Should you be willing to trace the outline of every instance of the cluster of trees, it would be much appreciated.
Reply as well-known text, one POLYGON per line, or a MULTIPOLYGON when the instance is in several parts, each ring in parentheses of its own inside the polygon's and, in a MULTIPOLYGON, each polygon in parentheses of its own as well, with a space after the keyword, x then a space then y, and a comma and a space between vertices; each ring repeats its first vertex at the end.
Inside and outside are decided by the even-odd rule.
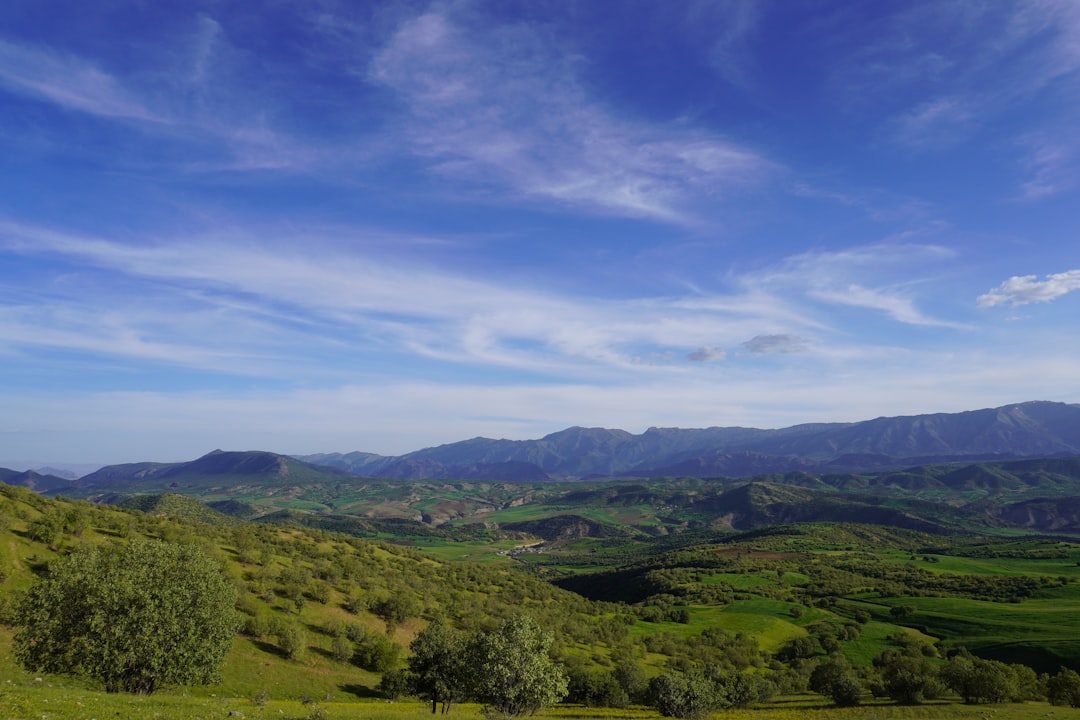
POLYGON ((717 672, 715 668, 669 673, 655 677, 648 685, 647 694, 648 703, 664 716, 694 720, 701 718, 716 710, 749 707, 752 703, 768 701, 775 693, 777 688, 771 681, 759 674, 717 672))
POLYGON ((1046 699, 1055 705, 1080 707, 1080 674, 1064 668, 1058 674, 1039 676, 1028 666, 975 657, 964 649, 957 649, 942 663, 934 664, 924 652, 914 651, 887 650, 874 659, 873 667, 860 670, 853 669, 843 655, 834 654, 816 663, 809 677, 808 688, 831 699, 838 707, 858 706, 867 691, 877 697, 888 697, 900 704, 910 705, 941 697, 951 691, 968 704, 999 703, 1046 699))

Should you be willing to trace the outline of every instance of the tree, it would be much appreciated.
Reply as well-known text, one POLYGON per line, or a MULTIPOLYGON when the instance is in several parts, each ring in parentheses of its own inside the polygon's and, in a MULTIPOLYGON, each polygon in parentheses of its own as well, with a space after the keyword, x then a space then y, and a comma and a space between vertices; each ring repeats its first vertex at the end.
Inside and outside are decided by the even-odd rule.
POLYGON ((682 720, 697 720, 704 717, 721 705, 715 685, 710 679, 699 673, 684 673, 676 672, 656 677, 650 682, 648 691, 650 703, 663 717, 673 717, 682 720))
POLYGON ((647 688, 648 681, 644 671, 638 663, 628 658, 621 658, 614 666, 613 675, 631 702, 640 702, 644 699, 647 688))
POLYGON ((388 594, 370 603, 370 611, 385 622, 387 634, 391 634, 395 628, 408 618, 419 614, 421 609, 417 601, 413 597, 400 593, 388 594))
POLYGON ((50 564, 48 575, 33 584, 19 608, 17 619, 22 628, 13 639, 16 657, 26 669, 37 672, 86 674, 100 680, 108 692, 124 691, 148 694, 165 685, 207 684, 214 681, 241 621, 234 608, 236 591, 219 566, 196 547, 154 541, 134 543, 117 548, 84 548, 50 564))
POLYGON ((517 717, 527 713, 532 714, 547 705, 557 702, 566 696, 568 689, 568 679, 562 667, 551 660, 548 653, 554 637, 541 627, 536 620, 528 616, 516 616, 506 621, 495 630, 478 634, 474 639, 468 656, 474 681, 473 694, 477 700, 488 705, 491 711, 505 717, 517 717))
POLYGON ((619 708, 626 707, 630 702, 629 696, 621 686, 612 672, 606 670, 588 669, 581 667, 568 668, 569 690, 566 700, 573 703, 579 703, 588 707, 596 707, 619 708))
POLYGON ((818 652, 818 644, 814 637, 806 635, 794 638, 790 640, 782 646, 776 654, 777 658, 784 662, 792 662, 796 660, 814 657, 818 652))
POLYGON ((910 705, 917 704, 926 699, 932 699, 940 695, 942 689, 933 666, 924 658, 898 654, 890 654, 889 659, 879 664, 886 693, 899 704, 910 705))
POLYGON ((969 654, 955 654, 940 671, 942 682, 959 694, 966 704, 993 703, 1005 702, 1018 695, 1019 691, 1016 674, 1009 666, 1002 662, 975 657, 969 654))
POLYGON ((1047 680, 1047 699, 1053 706, 1063 706, 1080 707, 1080 674, 1071 669, 1063 668, 1058 673, 1047 680))
POLYGON ((437 620, 423 629, 409 645, 411 655, 408 660, 409 683, 410 691, 422 699, 430 700, 432 714, 436 713, 437 707, 441 702, 442 714, 447 714, 453 702, 458 700, 464 695, 467 688, 467 659, 465 653, 465 638, 437 620))
POLYGON ((841 655, 832 655, 815 667, 809 678, 809 686, 810 690, 828 697, 839 707, 851 707, 859 705, 861 700, 862 687, 857 676, 846 659, 841 655))
POLYGON ((410 692, 410 680, 408 676, 408 672, 400 669, 391 670, 383 674, 376 688, 385 695, 387 699, 394 701, 410 692))

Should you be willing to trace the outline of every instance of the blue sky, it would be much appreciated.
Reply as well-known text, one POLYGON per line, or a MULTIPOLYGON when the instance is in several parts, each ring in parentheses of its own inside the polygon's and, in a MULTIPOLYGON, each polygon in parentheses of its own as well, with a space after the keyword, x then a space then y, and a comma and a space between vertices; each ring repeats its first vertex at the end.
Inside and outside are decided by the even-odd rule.
POLYGON ((981 408, 1034 399, 1080 402, 1080 4, 1072 0, 616 2, 49 2, 8 0, 0 18, 0 464, 191 459, 216 447, 298 453, 362 450, 390 455, 475 436, 531 438, 572 425, 620 427, 737 425, 763 427, 981 408))

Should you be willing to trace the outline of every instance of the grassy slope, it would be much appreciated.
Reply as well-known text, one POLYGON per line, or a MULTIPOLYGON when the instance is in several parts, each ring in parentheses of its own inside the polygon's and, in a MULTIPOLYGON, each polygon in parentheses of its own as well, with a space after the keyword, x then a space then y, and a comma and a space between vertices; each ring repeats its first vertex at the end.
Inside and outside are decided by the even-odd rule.
MULTIPOLYGON (((368 543, 349 543, 330 535, 293 528, 260 528, 256 531, 271 556, 263 566, 245 559, 229 529, 200 526, 195 534, 189 525, 72 503, 50 503, 28 494, 7 502, 6 527, 0 529, 0 562, 9 570, 2 586, 5 593, 28 586, 32 569, 78 542, 115 542, 118 534, 202 537, 240 583, 263 570, 273 575, 291 566, 291 556, 318 553, 340 559, 354 556, 383 573, 407 573, 453 585, 448 573, 456 566, 368 543), (64 538, 53 548, 28 537, 32 524, 46 514, 72 508, 88 510, 92 520, 79 538, 64 538)), ((304 625, 309 648, 303 660, 287 660, 276 649, 273 638, 238 638, 225 666, 221 685, 182 693, 190 699, 171 699, 177 707, 160 711, 163 717, 200 717, 213 703, 212 695, 244 698, 265 689, 275 698, 276 717, 306 717, 306 710, 284 700, 331 695, 330 717, 356 717, 343 702, 371 696, 377 676, 329 657, 330 637, 319 630, 333 617, 360 622, 379 633, 383 623, 368 612, 353 617, 340 608, 347 595, 345 586, 335 584, 328 604, 309 601, 298 614, 279 595, 255 607, 258 614, 304 625)), ((974 641, 984 648, 1020 646, 1026 652, 1041 646, 1064 657, 1080 658, 1080 615, 1080 587, 1068 584, 1017 604, 985 602, 960 598, 868 597, 862 601, 880 618, 866 625, 860 639, 844 643, 844 651, 856 665, 864 665, 885 646, 899 627, 887 621, 890 605, 913 604, 918 610, 907 622, 946 639, 974 641)), ((787 640, 806 633, 805 625, 816 621, 851 622, 847 615, 823 608, 808 608, 799 619, 791 615, 792 602, 752 594, 799 586, 814 578, 812 573, 801 573, 767 568, 759 573, 725 572, 706 574, 701 585, 729 584, 748 596, 726 605, 689 604, 690 623, 637 621, 631 629, 632 638, 664 633, 689 638, 712 626, 753 635, 766 650, 775 650, 787 640)), ((817 550, 830 557, 850 551, 881 550, 891 544, 902 548, 880 555, 888 564, 924 566, 933 572, 966 572, 990 576, 1020 575, 1053 567, 1053 574, 1078 575, 1074 556, 1039 560, 1023 557, 965 559, 937 554, 937 564, 911 558, 911 550, 926 538, 882 529, 821 528, 801 534, 756 534, 739 539, 749 560, 817 550)), ((0 632, 0 672, 22 690, 16 695, 0 690, 0 717, 24 717, 27 693, 56 707, 62 703, 11 662, 9 631, 0 632)), ((519 573, 492 575, 468 569, 475 576, 467 593, 490 605, 502 590, 511 589, 514 607, 542 586, 525 583, 514 589, 521 577, 519 573)), ((412 619, 395 631, 395 641, 405 645, 422 623, 412 619)), ((72 692, 86 692, 84 684, 48 678, 44 685, 62 685, 72 692)), ((568 600, 558 614, 592 612, 568 600)), ((583 649, 602 661, 610 652, 599 645, 583 649)), ((248 717, 271 716, 267 710, 251 707, 243 709, 248 717)), ((465 542, 446 555, 464 555, 472 545, 465 542)), ((392 587, 373 584, 365 588, 375 593, 392 587)), ((652 655, 656 673, 666 658, 652 655)), ((127 703, 124 708, 146 708, 152 705, 127 703)), ((51 717, 93 717, 60 713, 51 717)), ((84 696, 98 703, 95 693, 84 696)))

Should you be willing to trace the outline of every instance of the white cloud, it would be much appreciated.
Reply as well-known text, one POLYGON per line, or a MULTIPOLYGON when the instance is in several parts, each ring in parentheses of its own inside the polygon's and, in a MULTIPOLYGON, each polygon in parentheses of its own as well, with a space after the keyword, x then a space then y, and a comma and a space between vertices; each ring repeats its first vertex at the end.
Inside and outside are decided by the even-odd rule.
POLYGON ((976 115, 968 101, 960 98, 940 98, 926 102, 902 115, 896 121, 896 138, 905 145, 922 148, 931 148, 950 145, 970 135, 970 126, 976 115))
POLYGON ((905 324, 927 326, 962 328, 964 324, 937 319, 926 315, 917 309, 911 299, 894 293, 866 288, 855 283, 842 288, 812 290, 810 296, 833 303, 874 310, 883 311, 897 321, 905 324))
POLYGON ((899 322, 912 325, 961 328, 962 324, 929 316, 919 310, 910 294, 922 281, 910 277, 911 272, 925 273, 927 268, 953 256, 953 251, 941 246, 896 242, 871 244, 838 251, 813 251, 789 257, 775 267, 749 274, 740 281, 745 284, 768 288, 776 292, 799 293, 808 298, 822 302, 882 311, 899 322), (868 287, 865 282, 876 282, 876 287, 868 287))
POLYGON ((100 462, 190 460, 214 448, 300 453, 361 450, 393 455, 474 436, 531 439, 573 425, 612 427, 640 433, 650 426, 706 427, 711 426, 784 427, 805 422, 856 421, 880 416, 969 410, 1032 399, 1080 401, 1078 395, 1062 395, 1062 388, 1077 387, 1076 342, 1071 342, 1036 357, 1007 353, 953 353, 948 357, 895 350, 870 362, 848 364, 843 372, 823 374, 817 365, 783 375, 724 364, 724 374, 667 376, 650 382, 477 384, 388 381, 286 391, 222 392, 7 393, 5 411, 21 420, 18 428, 0 436, 0 459, 33 456, 43 461, 100 462))
POLYGON ((403 24, 371 63, 370 78, 398 93, 408 107, 404 133, 415 153, 428 159, 435 170, 457 179, 506 189, 527 198, 537 198, 588 211, 682 223, 691 217, 694 202, 761 180, 772 170, 772 164, 754 151, 709 134, 674 127, 656 128, 617 118, 589 98, 576 80, 577 57, 540 31, 523 26, 483 26, 474 18, 468 28, 447 11, 433 10, 403 24))
POLYGON ((615 300, 565 295, 458 275, 410 262, 342 253, 315 236, 306 236, 302 252, 291 237, 262 236, 259 242, 221 232, 204 237, 163 240, 143 247, 9 223, 0 225, 0 246, 17 253, 51 256, 105 273, 111 292, 71 292, 59 298, 45 297, 37 314, 8 316, 8 339, 22 344, 63 345, 142 358, 175 356, 178 361, 198 365, 219 361, 226 372, 270 372, 308 347, 342 346, 341 352, 359 352, 370 346, 426 358, 594 378, 612 370, 652 372, 634 359, 646 355, 669 359, 704 349, 716 360, 715 342, 734 342, 765 329, 805 331, 818 323, 787 300, 756 291, 733 295, 699 293, 688 297, 644 297, 615 300))
POLYGON ((84 59, 43 49, 0 40, 0 83, 12 91, 50 102, 69 109, 105 117, 153 122, 166 122, 163 118, 156 114, 125 88, 116 78, 84 59))
POLYGON ((1071 270, 1062 273, 1052 274, 1040 281, 1035 275, 1013 276, 995 288, 977 298, 977 302, 980 307, 991 307, 1004 304, 1016 306, 1040 302, 1048 302, 1067 293, 1080 289, 1080 270, 1071 270))
POLYGON ((1028 137, 1020 143, 1026 154, 1022 164, 1029 177, 1020 184, 1020 200, 1036 200, 1063 192, 1075 186, 1076 164, 1074 157, 1080 150, 1080 146, 1072 139, 1073 135, 1063 133, 1058 140, 1045 134, 1040 137, 1028 137))

